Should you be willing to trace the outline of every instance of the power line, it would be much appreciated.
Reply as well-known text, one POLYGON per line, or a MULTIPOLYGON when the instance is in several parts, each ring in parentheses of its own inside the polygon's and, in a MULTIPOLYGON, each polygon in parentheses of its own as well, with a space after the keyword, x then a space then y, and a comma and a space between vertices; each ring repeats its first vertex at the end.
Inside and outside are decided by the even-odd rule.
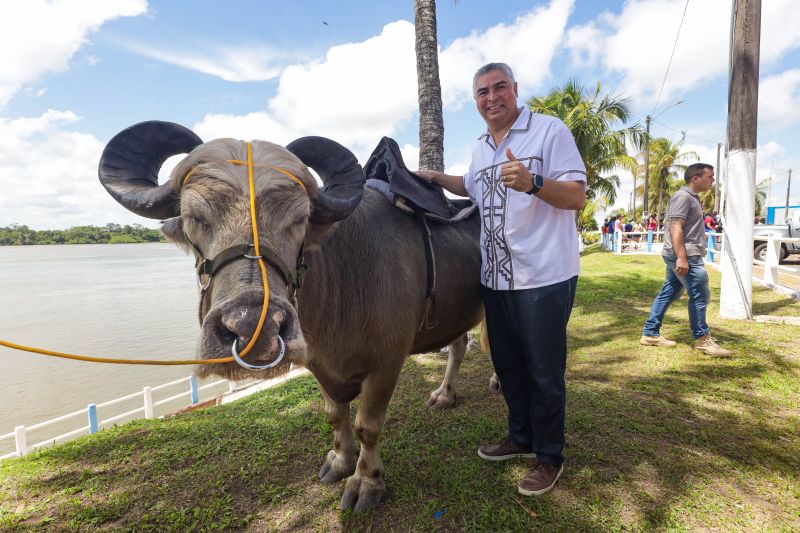
POLYGON ((652 119, 653 121, 666 128, 683 134, 689 138, 716 145, 720 141, 714 141, 702 138, 695 135, 691 135, 685 130, 678 129, 670 126, 658 120, 652 119))
POLYGON ((687 0, 685 6, 684 10, 677 33, 673 47, 662 84, 658 94, 657 100, 652 112, 651 111, 651 115, 654 115, 660 99, 663 89, 665 85, 677 45, 680 33, 685 17, 688 8, 689 0, 687 0))
MULTIPOLYGON (((691 135, 685 130, 680 129, 672 127, 662 122, 651 117, 651 121, 657 123, 662 126, 666 128, 683 134, 688 138, 698 140, 707 143, 715 145, 719 143, 719 141, 714 141, 702 138, 695 135, 691 135)), ((645 119, 633 113, 629 112, 629 116, 630 115, 640 120, 645 120, 645 119)))

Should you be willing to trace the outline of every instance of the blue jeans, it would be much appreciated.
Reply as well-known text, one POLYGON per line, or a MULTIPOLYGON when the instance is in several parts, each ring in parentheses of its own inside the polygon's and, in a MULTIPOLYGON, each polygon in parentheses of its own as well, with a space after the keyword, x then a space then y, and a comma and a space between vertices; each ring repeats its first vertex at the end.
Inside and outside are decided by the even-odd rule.
POLYGON ((686 276, 677 276, 675 272, 677 258, 662 256, 666 266, 666 277, 662 287, 652 304, 649 316, 643 330, 643 335, 655 337, 659 335, 664 316, 671 303, 678 299, 685 288, 689 296, 688 308, 690 325, 694 339, 707 335, 709 330, 706 320, 706 310, 710 297, 708 277, 703 260, 701 256, 688 257, 689 271, 686 276))
POLYGON ((566 387, 565 376, 567 349, 567 325, 574 302, 577 280, 577 276, 568 280, 548 286, 522 290, 498 291, 483 287, 487 327, 492 360, 508 407, 508 435, 515 444, 536 453, 538 460, 559 467, 563 462, 566 387))

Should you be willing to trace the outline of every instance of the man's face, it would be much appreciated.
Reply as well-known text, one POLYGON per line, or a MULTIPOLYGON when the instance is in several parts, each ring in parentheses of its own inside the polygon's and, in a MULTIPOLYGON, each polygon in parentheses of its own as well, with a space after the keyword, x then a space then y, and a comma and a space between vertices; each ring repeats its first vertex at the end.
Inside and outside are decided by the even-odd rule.
POLYGON ((695 179, 699 192, 704 192, 709 190, 713 187, 714 181, 714 170, 712 169, 706 168, 701 176, 697 176, 695 179))
POLYGON ((518 112, 516 100, 518 94, 517 83, 510 80, 506 73, 501 70, 493 70, 477 79, 474 95, 478 111, 492 131, 500 130, 511 126, 516 119, 518 112))

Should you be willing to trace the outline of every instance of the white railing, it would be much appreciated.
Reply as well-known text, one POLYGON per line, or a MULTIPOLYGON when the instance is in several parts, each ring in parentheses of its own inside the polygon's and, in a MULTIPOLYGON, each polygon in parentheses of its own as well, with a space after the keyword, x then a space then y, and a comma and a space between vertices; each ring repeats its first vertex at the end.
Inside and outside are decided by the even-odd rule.
POLYGON ((723 250, 723 243, 724 233, 720 232, 706 232, 707 243, 706 244, 706 257, 705 259, 707 263, 720 263, 723 250))
POLYGON ((781 243, 800 243, 800 238, 781 238, 770 235, 755 237, 755 241, 767 241, 766 254, 766 261, 763 262, 754 258, 753 263, 764 268, 764 272, 763 281, 768 285, 783 288, 793 292, 798 292, 797 285, 800 285, 800 268, 780 265, 781 243), (783 276, 791 278, 795 281, 794 287, 790 287, 786 284, 780 284, 778 279, 779 273, 783 276))
POLYGON ((603 234, 603 248, 616 254, 630 253, 639 254, 660 254, 663 247, 663 231, 639 231, 625 232, 623 231, 612 234, 603 234))
POLYGON ((200 393, 227 382, 229 393, 235 388, 233 382, 226 380, 220 380, 198 387, 197 381, 194 376, 190 376, 154 387, 145 386, 141 391, 118 398, 99 404, 89 404, 86 408, 42 422, 29 426, 20 425, 15 427, 14 431, 0 436, 0 442, 14 439, 16 451, 0 456, 0 460, 13 457, 23 456, 36 449, 70 440, 82 435, 95 433, 100 429, 109 427, 124 419, 131 420, 144 412, 144 418, 150 419, 155 417, 155 408, 188 397, 190 401, 189 405, 195 405, 199 403, 200 393), (81 415, 86 416, 87 424, 62 434, 45 439, 32 445, 28 445, 28 433, 56 425, 81 415), (142 406, 101 420, 97 414, 98 409, 106 409, 137 398, 142 398, 142 406), (189 389, 160 400, 154 401, 153 393, 162 391, 168 388, 173 387, 189 382, 189 389))

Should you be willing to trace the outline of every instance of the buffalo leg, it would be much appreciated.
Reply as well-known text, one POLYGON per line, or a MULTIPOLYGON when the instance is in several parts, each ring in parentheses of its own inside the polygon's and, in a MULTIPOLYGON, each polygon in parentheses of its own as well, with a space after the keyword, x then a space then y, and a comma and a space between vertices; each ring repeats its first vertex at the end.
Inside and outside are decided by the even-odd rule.
POLYGON ((379 439, 383 426, 386 410, 396 384, 402 364, 402 359, 395 369, 388 365, 379 372, 371 374, 363 383, 362 393, 355 421, 355 433, 361 444, 361 449, 354 475, 348 478, 341 501, 341 510, 352 509, 356 512, 361 512, 376 508, 385 493, 384 469, 379 452, 379 439))
POLYGON ((468 334, 464 334, 463 336, 452 343, 449 348, 448 361, 443 381, 439 388, 432 392, 426 404, 427 407, 444 408, 452 407, 455 402, 455 387, 457 375, 465 354, 468 342, 468 334))
POLYGON ((489 388, 492 393, 497 394, 501 393, 501 385, 498 377, 496 373, 493 373, 489 381, 489 388))
POLYGON ((319 479, 324 483, 335 483, 354 473, 355 469, 357 453, 350 418, 350 404, 341 404, 334 402, 323 390, 322 394, 325 401, 325 408, 328 420, 334 431, 333 448, 327 453, 318 475, 319 479))

